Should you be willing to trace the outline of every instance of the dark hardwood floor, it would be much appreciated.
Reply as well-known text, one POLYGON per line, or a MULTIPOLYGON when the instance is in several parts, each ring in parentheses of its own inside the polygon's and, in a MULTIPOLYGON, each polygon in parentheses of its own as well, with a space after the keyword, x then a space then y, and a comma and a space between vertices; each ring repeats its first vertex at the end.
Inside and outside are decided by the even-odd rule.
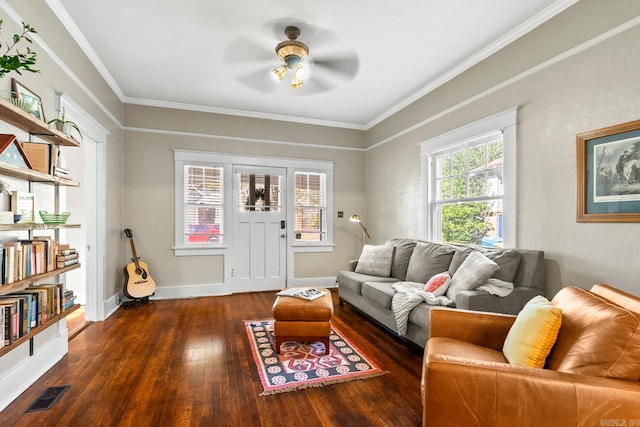
POLYGON ((128 309, 120 309, 105 321, 92 324, 71 340, 67 355, 0 414, 0 426, 271 426, 417 426, 421 424, 420 378, 422 355, 368 320, 350 306, 337 304, 337 293, 333 293, 335 309, 334 323, 346 336, 388 374, 374 378, 261 397, 262 389, 242 320, 270 318, 274 291, 226 296, 153 302, 128 309), (23 413, 48 387, 69 384, 70 388, 49 411, 23 413))

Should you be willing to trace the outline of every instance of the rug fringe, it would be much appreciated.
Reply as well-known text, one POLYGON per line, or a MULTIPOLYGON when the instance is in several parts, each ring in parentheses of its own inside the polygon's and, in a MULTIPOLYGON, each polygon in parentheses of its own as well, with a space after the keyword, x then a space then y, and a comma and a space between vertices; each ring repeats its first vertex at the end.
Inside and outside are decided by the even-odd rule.
POLYGON ((328 380, 320 383, 315 383, 295 385, 267 391, 266 390, 259 394, 259 396, 265 396, 282 393, 302 390, 310 388, 317 388, 340 383, 349 382, 372 378, 388 374, 390 371, 382 371, 380 372, 376 372, 369 374, 360 376, 356 378, 351 377, 332 380, 328 380))

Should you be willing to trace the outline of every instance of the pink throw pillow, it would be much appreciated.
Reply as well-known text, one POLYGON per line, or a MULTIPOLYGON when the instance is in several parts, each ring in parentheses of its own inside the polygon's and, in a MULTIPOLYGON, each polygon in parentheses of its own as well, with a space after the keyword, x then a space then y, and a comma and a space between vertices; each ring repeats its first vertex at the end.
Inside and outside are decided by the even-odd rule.
POLYGON ((450 277, 448 272, 444 272, 435 275, 429 279, 425 286, 424 291, 426 292, 435 293, 439 288, 445 284, 445 283, 450 277))

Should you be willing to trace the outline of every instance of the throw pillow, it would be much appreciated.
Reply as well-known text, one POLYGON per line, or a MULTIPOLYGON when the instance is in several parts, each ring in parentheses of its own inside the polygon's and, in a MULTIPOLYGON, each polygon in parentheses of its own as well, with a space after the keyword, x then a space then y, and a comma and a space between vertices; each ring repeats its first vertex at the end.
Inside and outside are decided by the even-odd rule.
POLYGON ((392 262, 390 276, 398 279, 402 281, 406 279, 407 270, 412 253, 417 242, 411 239, 393 239, 392 241, 395 250, 392 262))
POLYGON ((390 244, 386 244, 382 245, 365 245, 358 261, 355 272, 382 277, 389 277, 391 269, 391 264, 394 247, 390 244))
POLYGON ((459 291, 473 289, 480 285, 484 284, 498 268, 496 263, 477 251, 472 251, 452 276, 450 282, 446 295, 450 300, 455 301, 456 295, 459 291))
POLYGON ((448 285, 447 281, 450 277, 448 272, 443 272, 435 275, 429 279, 425 286, 424 291, 427 292, 432 293, 436 296, 441 296, 445 295, 448 285))
POLYGON ((453 276, 457 270, 471 252, 476 250, 482 253, 497 264, 499 268, 493 275, 493 277, 506 282, 513 282, 517 272, 520 261, 520 255, 518 251, 511 249, 501 250, 462 248, 457 248, 449 268, 449 274, 453 276))
POLYGON ((640 346, 640 315, 618 305, 602 296, 580 288, 570 286, 560 290, 551 301, 553 305, 562 309, 563 319, 556 343, 549 356, 547 365, 549 369, 580 375, 596 376, 636 381, 640 380, 640 360, 638 353, 640 346))
POLYGON ((455 251, 455 247, 444 244, 429 242, 418 242, 413 251, 409 263, 406 276, 406 281, 421 283, 426 283, 429 279, 435 275, 448 270, 452 258, 455 251))
POLYGON ((518 314, 514 323, 508 333, 503 346, 503 352, 508 361, 513 365, 537 368, 543 368, 547 357, 556 340, 562 321, 562 310, 554 306, 544 297, 539 295, 529 301, 518 314))

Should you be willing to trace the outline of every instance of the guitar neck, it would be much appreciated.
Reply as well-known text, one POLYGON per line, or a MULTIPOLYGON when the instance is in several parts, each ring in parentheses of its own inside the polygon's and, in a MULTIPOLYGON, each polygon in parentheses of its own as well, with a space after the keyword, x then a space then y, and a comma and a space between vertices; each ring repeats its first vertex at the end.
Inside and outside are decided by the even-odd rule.
POLYGON ((140 269, 139 262, 135 246, 133 238, 130 238, 130 245, 132 253, 133 258, 133 262, 135 263, 136 270, 138 270, 140 269))

